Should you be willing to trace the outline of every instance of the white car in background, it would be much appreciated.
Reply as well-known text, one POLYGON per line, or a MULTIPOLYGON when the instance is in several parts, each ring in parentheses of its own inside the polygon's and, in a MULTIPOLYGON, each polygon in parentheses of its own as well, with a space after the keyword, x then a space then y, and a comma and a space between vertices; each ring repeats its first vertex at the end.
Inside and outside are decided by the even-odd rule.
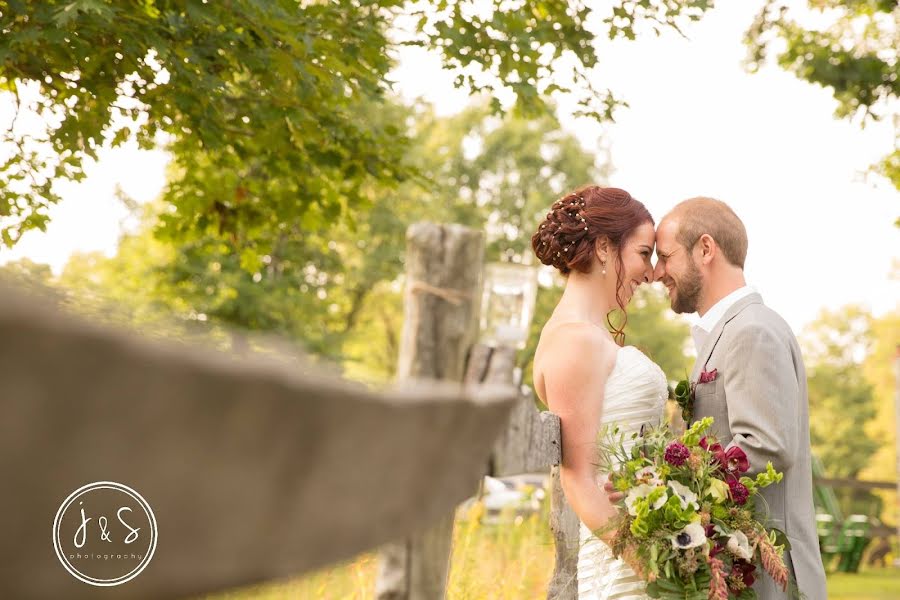
MULTIPOLYGON (((481 499, 484 507, 482 522, 492 524, 527 516, 540 512, 542 502, 546 496, 549 482, 549 476, 545 474, 531 474, 500 478, 486 476, 483 483, 481 499)), ((464 502, 463 507, 468 507, 479 499, 475 497, 464 502)))

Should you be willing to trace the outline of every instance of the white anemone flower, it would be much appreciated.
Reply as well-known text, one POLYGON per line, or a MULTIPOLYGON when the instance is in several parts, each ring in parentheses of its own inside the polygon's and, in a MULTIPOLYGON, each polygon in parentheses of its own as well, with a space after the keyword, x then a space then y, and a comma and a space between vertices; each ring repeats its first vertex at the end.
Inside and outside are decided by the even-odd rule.
POLYGON ((749 561, 752 560, 753 552, 747 537, 742 531, 736 530, 729 537, 726 547, 730 552, 739 558, 749 561))
POLYGON ((707 542, 705 530, 703 526, 698 522, 692 522, 681 531, 671 537, 672 547, 678 549, 687 549, 701 546, 707 542))
POLYGON ((697 495, 686 486, 676 481, 672 480, 668 484, 675 495, 679 498, 682 510, 685 510, 691 504, 695 510, 699 510, 699 505, 697 495))
POLYGON ((635 476, 636 480, 653 486, 660 486, 664 484, 656 470, 653 466, 648 466, 636 471, 635 476))
MULTIPOLYGON (((640 499, 647 498, 658 486, 645 484, 641 484, 630 489, 625 499, 626 506, 631 516, 637 516, 637 510, 635 506, 636 501, 640 499)), ((654 503, 650 508, 656 511, 664 506, 668 498, 667 494, 663 493, 654 503)))

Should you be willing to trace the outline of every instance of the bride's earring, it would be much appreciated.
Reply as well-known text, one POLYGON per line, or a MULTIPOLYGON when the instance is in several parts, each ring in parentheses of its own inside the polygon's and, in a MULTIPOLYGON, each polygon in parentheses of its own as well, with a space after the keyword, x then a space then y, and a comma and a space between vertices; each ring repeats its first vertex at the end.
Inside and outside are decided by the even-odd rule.
POLYGON ((605 262, 602 262, 602 275, 606 275, 606 267, 605 262))

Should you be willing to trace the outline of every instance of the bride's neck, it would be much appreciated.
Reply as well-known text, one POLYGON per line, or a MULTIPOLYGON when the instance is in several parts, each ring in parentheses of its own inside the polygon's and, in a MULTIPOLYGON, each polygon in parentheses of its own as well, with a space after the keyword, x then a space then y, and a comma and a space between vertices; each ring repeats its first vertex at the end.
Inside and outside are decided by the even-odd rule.
POLYGON ((563 294, 554 312, 558 314, 577 319, 589 321, 601 327, 606 327, 606 319, 610 309, 599 284, 592 275, 574 271, 569 274, 563 294))

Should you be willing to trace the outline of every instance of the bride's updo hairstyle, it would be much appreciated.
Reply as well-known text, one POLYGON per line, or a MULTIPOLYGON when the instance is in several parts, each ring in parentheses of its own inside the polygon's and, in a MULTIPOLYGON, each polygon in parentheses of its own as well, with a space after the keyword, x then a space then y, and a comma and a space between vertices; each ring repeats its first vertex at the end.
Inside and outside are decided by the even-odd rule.
MULTIPOLYGON (((555 267, 565 276, 573 270, 589 274, 599 261, 594 252, 596 239, 606 236, 613 247, 617 268, 616 299, 620 309, 626 313, 622 297, 624 264, 621 255, 621 249, 628 238, 638 227, 647 222, 654 224, 652 217, 644 205, 623 189, 590 185, 575 190, 555 202, 532 238, 532 249, 543 264, 555 267)), ((624 322, 621 328, 615 328, 607 318, 618 342, 624 339, 624 322)))

